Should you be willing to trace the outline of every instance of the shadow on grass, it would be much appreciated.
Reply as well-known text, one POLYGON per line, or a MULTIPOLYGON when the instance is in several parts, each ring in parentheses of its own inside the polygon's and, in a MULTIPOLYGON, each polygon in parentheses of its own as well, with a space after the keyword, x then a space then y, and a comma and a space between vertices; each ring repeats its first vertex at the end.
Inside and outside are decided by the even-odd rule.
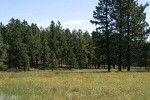
POLYGON ((137 72, 141 73, 150 72, 150 70, 142 69, 131 69, 131 71, 127 71, 126 69, 121 70, 123 71, 118 71, 118 69, 112 69, 110 70, 112 71, 108 72, 107 69, 73 69, 69 70, 65 69, 61 70, 63 69, 59 69, 54 71, 56 74, 63 73, 82 73, 80 74, 84 73, 113 73, 111 72, 115 73, 113 72, 118 73, 132 73, 137 72))
MULTIPOLYGON (((108 72, 108 69, 100 68, 101 69, 96 68, 98 69, 90 68, 87 69, 87 68, 78 69, 74 68, 70 69, 66 68, 55 68, 54 71, 55 74, 69 73, 113 73, 111 72, 115 73, 113 72, 118 73, 130 73, 137 72, 141 73, 150 72, 150 70, 148 69, 141 68, 143 69, 137 68, 131 68, 131 71, 127 71, 127 69, 122 69, 122 71, 118 71, 118 69, 116 68, 114 69, 113 67, 110 72, 108 72)), ((35 70, 30 70, 31 72, 38 71, 51 71, 51 69, 42 70, 40 69, 33 69, 35 70)), ((8 69, 7 71, 3 71, 6 72, 10 72, 8 69)), ((16 71, 19 72, 24 72, 22 71, 16 71)), ((15 71, 11 70, 13 71, 11 72, 17 72, 15 71)))

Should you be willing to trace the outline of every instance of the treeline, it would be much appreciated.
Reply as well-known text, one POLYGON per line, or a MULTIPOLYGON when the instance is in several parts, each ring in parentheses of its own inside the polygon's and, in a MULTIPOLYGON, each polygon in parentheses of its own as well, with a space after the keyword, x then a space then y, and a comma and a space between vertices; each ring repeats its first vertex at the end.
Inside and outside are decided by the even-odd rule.
POLYGON ((131 66, 150 68, 150 42, 147 41, 150 30, 149 25, 146 21, 146 13, 144 12, 146 8, 149 4, 147 3, 144 5, 139 5, 137 0, 99 0, 98 5, 93 13, 94 20, 90 22, 96 25, 96 31, 89 33, 88 31, 84 32, 80 29, 71 31, 68 29, 63 29, 63 28, 60 22, 56 23, 52 21, 48 27, 44 29, 41 27, 40 29, 36 24, 32 23, 30 26, 27 21, 21 21, 17 19, 12 18, 7 25, 0 24, 0 69, 3 70, 14 69, 27 71, 31 68, 48 69, 54 69, 60 67, 66 67, 70 69, 73 68, 102 68, 100 67, 108 68, 109 72, 111 68, 115 68, 117 67, 119 71, 122 71, 122 68, 127 68, 128 71, 130 71, 131 66))
POLYGON ((68 29, 63 29, 60 22, 59 21, 56 25, 53 21, 50 23, 50 26, 44 29, 42 28, 38 28, 38 26, 37 25, 32 23, 30 26, 27 22, 28 21, 21 21, 17 19, 12 18, 6 26, 4 26, 1 22, 0 27, 0 33, 1 31, 0 38, 0 68, 3 69, 14 69, 23 70, 25 71, 30 70, 30 67, 43 69, 43 70, 51 68, 52 70, 56 67, 67 67, 70 69, 74 67, 77 68, 82 68, 91 64, 94 57, 94 53, 92 37, 91 37, 89 32, 84 32, 81 30, 73 30, 72 32, 68 29))
POLYGON ((126 68, 127 66, 127 70, 130 71, 130 67, 133 66, 141 66, 146 67, 150 65, 150 43, 147 41, 148 35, 150 31, 149 25, 146 21, 146 16, 145 9, 150 5, 147 3, 144 5, 140 4, 139 6, 138 1, 139 0, 99 0, 98 5, 93 13, 93 16, 94 20, 91 20, 91 23, 96 25, 96 31, 92 33, 92 36, 95 48, 96 62, 99 65, 106 63, 107 63, 108 69, 109 72, 112 64, 115 67, 116 64, 118 66, 118 70, 122 72, 122 67, 126 68))

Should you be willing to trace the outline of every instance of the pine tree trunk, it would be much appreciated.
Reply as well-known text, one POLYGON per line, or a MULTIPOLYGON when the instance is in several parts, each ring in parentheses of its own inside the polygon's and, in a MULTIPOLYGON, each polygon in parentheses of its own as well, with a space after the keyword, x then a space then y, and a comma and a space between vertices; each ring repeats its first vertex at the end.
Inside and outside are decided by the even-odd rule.
POLYGON ((45 58, 43 61, 43 68, 44 66, 43 70, 45 71, 46 68, 45 63, 45 58))
POLYGON ((128 20, 127 18, 128 24, 128 31, 127 35, 128 37, 128 41, 127 54, 127 71, 130 71, 130 59, 131 55, 130 44, 130 24, 129 20, 130 16, 130 11, 129 13, 130 9, 130 5, 129 4, 130 4, 130 0, 128 0, 128 9, 129 9, 128 12, 128 20))
POLYGON ((107 48, 107 60, 108 68, 108 72, 110 72, 110 45, 109 36, 108 23, 108 1, 106 0, 106 34, 107 48))
POLYGON ((33 56, 31 53, 31 67, 34 67, 34 63, 33 56))
MULTIPOLYGON (((122 10, 120 9, 119 13, 120 11, 120 17, 119 30, 120 31, 119 36, 119 60, 118 71, 122 71, 122 67, 121 69, 122 63, 122 25, 123 23, 122 18, 123 18, 122 14, 122 10)), ((119 5, 121 8, 122 5, 121 4, 121 0, 119 5)))

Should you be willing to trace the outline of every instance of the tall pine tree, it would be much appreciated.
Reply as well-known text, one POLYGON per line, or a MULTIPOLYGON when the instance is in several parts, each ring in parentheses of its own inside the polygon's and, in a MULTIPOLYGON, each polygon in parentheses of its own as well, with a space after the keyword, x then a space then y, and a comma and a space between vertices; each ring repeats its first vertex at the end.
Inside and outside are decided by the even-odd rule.
POLYGON ((110 52, 111 54, 110 49, 110 38, 111 30, 111 26, 112 18, 111 20, 112 6, 112 1, 110 0, 99 0, 98 5, 97 7, 96 5, 96 9, 93 13, 93 16, 94 20, 91 20, 91 23, 96 25, 98 26, 97 28, 97 32, 104 35, 104 36, 106 43, 105 45, 106 49, 105 56, 106 54, 108 68, 108 72, 110 72, 110 62, 111 64, 110 57, 110 52))

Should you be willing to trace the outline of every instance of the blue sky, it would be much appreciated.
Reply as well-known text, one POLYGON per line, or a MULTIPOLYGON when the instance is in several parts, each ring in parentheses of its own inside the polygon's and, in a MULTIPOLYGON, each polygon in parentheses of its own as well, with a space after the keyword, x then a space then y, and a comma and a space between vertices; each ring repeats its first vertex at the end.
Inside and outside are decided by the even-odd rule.
MULTIPOLYGON (((90 32, 95 29, 94 25, 92 25, 89 21, 94 18, 92 17, 93 11, 98 2, 98 0, 0 0, 0 22, 4 23, 2 24, 7 24, 12 17, 15 18, 17 18, 21 20, 25 19, 29 24, 33 23, 37 23, 37 25, 45 27, 49 26, 51 21, 53 20, 56 22, 59 20, 64 28, 70 28, 71 30, 76 29, 82 29, 83 31, 87 30, 90 32)), ((147 20, 150 24, 150 8, 149 6, 146 10, 147 14, 147 20)), ((150 4, 149 0, 139 0, 139 3, 143 3, 144 4, 147 2, 149 2, 150 4)))

